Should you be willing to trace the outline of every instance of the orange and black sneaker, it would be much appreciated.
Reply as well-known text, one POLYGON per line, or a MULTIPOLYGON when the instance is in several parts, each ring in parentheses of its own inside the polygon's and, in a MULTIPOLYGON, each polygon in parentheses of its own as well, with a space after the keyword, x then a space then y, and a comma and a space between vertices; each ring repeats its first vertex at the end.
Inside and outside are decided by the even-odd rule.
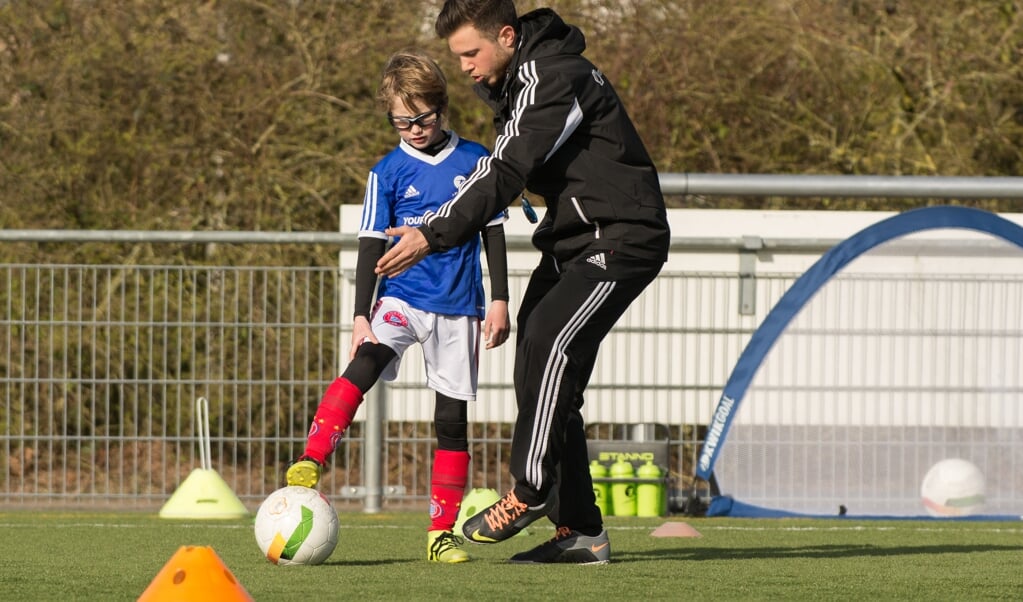
POLYGON ((607 531, 603 529, 597 536, 588 536, 567 527, 558 527, 556 535, 550 540, 530 550, 515 555, 508 559, 510 563, 530 564, 563 563, 586 565, 606 564, 610 562, 610 546, 607 531))
POLYGON ((463 535, 470 541, 477 543, 496 543, 512 537, 534 521, 548 514, 555 504, 556 498, 556 489, 553 489, 545 502, 535 506, 531 506, 519 500, 513 489, 495 503, 465 521, 463 525, 463 535))

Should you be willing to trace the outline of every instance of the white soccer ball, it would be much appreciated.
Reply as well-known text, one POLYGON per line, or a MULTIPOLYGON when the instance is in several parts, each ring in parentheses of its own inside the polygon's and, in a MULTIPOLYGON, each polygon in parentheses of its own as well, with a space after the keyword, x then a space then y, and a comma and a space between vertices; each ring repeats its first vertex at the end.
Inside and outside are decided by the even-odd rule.
POLYGON ((279 565, 314 565, 323 563, 334 550, 338 542, 339 524, 337 513, 327 499, 316 489, 297 486, 288 486, 272 492, 261 505, 255 519, 255 537, 260 550, 270 562, 279 565))
POLYGON ((974 515, 981 510, 985 502, 985 477, 978 467, 965 459, 952 458, 940 461, 930 468, 922 481, 921 490, 922 501, 928 513, 936 517, 953 517, 974 515))

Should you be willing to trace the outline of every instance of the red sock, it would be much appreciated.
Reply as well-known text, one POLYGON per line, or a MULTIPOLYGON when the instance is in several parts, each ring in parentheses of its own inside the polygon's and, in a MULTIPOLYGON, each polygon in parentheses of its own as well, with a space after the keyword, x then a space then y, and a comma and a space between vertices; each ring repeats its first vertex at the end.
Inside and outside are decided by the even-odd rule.
POLYGON ((354 385, 344 377, 338 377, 327 389, 318 407, 309 431, 304 455, 309 456, 321 464, 325 464, 327 457, 332 454, 341 436, 351 423, 363 398, 363 393, 354 385))
POLYGON ((470 455, 465 451, 435 450, 433 470, 431 478, 430 530, 440 530, 451 531, 457 519, 461 502, 467 482, 467 478, 470 455))

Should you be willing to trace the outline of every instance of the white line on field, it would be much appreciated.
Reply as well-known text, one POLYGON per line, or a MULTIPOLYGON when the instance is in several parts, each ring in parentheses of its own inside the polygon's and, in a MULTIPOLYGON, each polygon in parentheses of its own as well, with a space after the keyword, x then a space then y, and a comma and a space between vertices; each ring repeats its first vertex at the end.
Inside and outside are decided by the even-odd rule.
MULTIPOLYGON (((863 525, 816 527, 812 526, 755 526, 713 525, 697 522, 700 532, 715 531, 739 531, 760 532, 777 531, 790 532, 805 531, 809 532, 870 531, 895 531, 936 532, 961 531, 957 526, 914 526, 910 527, 894 526, 875 526, 863 525)), ((150 526, 156 523, 111 523, 71 522, 69 523, 46 524, 50 528, 135 528, 150 526)), ((253 525, 249 523, 243 524, 181 523, 174 526, 187 529, 252 529, 253 525)), ((421 525, 397 525, 377 524, 355 525, 345 524, 342 520, 341 529, 359 530, 371 529, 414 530, 422 529, 421 525)), ((977 532, 1016 534, 1023 534, 1023 528, 984 527, 969 530, 977 532)), ((627 525, 606 525, 610 531, 653 531, 657 526, 627 525)), ((38 529, 42 521, 31 523, 0 523, 0 528, 23 528, 38 529)), ((545 532, 547 529, 530 527, 531 530, 545 532)))
MULTIPOLYGON (((822 531, 899 531, 932 532, 961 531, 963 530, 954 526, 938 527, 915 526, 911 527, 891 526, 872 526, 860 525, 845 527, 834 526, 824 527, 796 526, 774 527, 716 526, 701 525, 700 531, 717 530, 726 531, 730 530, 737 531, 822 531)), ((970 531, 1000 533, 1023 533, 1023 528, 984 528, 970 529, 970 531)))
MULTIPOLYGON (((863 525, 819 527, 809 526, 747 526, 725 525, 711 525, 697 521, 696 526, 702 532, 714 530, 727 531, 864 531, 905 531, 928 532, 961 531, 962 529, 952 526, 914 526, 910 527, 896 526, 875 526, 863 525)), ((1004 528, 996 527, 970 529, 970 531, 1014 534, 1023 533, 1023 527, 1004 528)), ((634 525, 628 526, 614 525, 606 525, 609 530, 652 530, 656 527, 634 525)))
MULTIPOLYGON (((119 523, 115 524, 99 523, 59 523, 57 524, 45 524, 49 528, 136 528, 153 525, 156 523, 119 523)), ((183 523, 173 525, 182 528, 225 529, 253 529, 253 524, 238 524, 183 523)), ((378 525, 347 525, 342 522, 341 529, 418 529, 418 526, 378 525)), ((28 528, 37 529, 44 524, 36 521, 35 523, 0 523, 0 528, 28 528)))

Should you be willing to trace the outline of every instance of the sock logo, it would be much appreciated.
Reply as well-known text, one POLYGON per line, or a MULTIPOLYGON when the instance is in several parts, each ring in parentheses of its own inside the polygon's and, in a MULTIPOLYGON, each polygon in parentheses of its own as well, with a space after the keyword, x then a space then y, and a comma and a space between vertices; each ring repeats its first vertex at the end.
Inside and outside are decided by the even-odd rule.
POLYGON ((443 515, 443 508, 435 498, 431 499, 429 511, 430 519, 435 520, 443 515))

